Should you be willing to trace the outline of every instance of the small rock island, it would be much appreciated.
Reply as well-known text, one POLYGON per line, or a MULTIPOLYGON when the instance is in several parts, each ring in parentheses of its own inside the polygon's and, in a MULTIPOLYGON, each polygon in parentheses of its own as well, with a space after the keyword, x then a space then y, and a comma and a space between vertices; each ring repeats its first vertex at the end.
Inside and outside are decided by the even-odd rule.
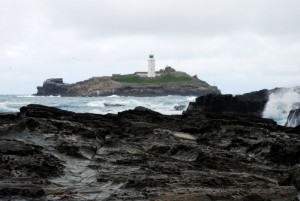
POLYGON ((47 96, 51 95, 56 96, 58 95, 63 96, 108 96, 112 95, 129 96, 160 96, 171 95, 202 96, 208 94, 221 94, 220 90, 215 86, 211 86, 206 82, 201 80, 196 76, 191 76, 184 72, 177 71, 169 66, 156 72, 155 69, 155 63, 153 55, 150 55, 148 62, 148 72, 136 72, 132 74, 120 75, 122 74, 113 74, 112 76, 94 77, 77 83, 69 84, 64 83, 62 78, 57 78, 47 79, 42 86, 37 87, 38 92, 34 95, 41 96, 47 96))

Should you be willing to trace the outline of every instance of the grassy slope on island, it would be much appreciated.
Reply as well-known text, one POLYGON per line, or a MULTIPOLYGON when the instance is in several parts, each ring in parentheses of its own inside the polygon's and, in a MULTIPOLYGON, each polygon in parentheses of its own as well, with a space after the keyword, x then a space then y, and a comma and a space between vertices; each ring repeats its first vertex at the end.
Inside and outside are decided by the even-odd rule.
POLYGON ((153 78, 141 78, 140 76, 134 75, 121 75, 123 76, 113 77, 112 79, 117 82, 128 83, 139 83, 144 84, 142 83, 157 84, 174 83, 183 82, 187 82, 192 81, 192 77, 188 76, 182 76, 166 75, 160 76, 153 78))

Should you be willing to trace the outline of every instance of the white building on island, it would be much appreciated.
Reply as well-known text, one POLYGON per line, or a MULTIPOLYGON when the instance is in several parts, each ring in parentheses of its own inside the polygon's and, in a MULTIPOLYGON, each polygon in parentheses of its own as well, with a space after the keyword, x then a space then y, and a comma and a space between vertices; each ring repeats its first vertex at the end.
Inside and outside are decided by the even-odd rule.
POLYGON ((152 55, 149 55, 148 64, 148 77, 155 77, 155 62, 154 55, 150 54, 152 55))
POLYGON ((160 73, 155 71, 155 62, 154 55, 150 54, 152 55, 149 55, 148 64, 148 72, 135 72, 134 74, 139 76, 142 77, 155 77, 160 76, 160 73))

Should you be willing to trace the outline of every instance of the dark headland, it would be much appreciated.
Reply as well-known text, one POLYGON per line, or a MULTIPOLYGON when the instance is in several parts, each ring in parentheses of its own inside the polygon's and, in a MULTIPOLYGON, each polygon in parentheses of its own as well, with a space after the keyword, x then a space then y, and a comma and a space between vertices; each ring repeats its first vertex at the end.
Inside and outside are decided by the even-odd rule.
POLYGON ((90 79, 72 84, 68 84, 64 83, 62 78, 55 78, 46 80, 43 84, 43 86, 37 87, 38 91, 35 95, 40 96, 58 95, 63 96, 108 96, 112 95, 129 96, 159 96, 174 95, 197 96, 202 96, 208 94, 221 94, 220 90, 216 86, 211 86, 204 81, 197 78, 197 76, 191 76, 184 72, 180 72, 170 67, 166 67, 166 68, 155 73, 159 76, 153 77, 147 77, 144 72, 137 72, 133 74, 122 75, 116 74, 110 76, 96 77, 90 78, 90 79))
POLYGON ((230 95, 208 95, 197 98, 195 102, 190 104, 183 115, 168 116, 140 107, 113 115, 82 114, 39 105, 30 105, 21 108, 18 114, 0 114, 0 200, 64 200, 147 201, 266 201, 298 201, 297 193, 300 189, 300 127, 290 128, 279 126, 272 120, 260 118, 260 114, 267 100, 266 90, 234 97, 230 95))

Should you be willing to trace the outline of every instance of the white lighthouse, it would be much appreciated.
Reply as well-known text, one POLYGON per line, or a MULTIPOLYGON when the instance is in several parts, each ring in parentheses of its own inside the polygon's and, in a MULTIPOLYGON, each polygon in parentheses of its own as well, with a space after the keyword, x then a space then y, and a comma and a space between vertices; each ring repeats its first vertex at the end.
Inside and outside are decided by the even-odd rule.
POLYGON ((148 77, 155 77, 155 64, 154 55, 150 54, 152 55, 149 55, 148 64, 148 77))

